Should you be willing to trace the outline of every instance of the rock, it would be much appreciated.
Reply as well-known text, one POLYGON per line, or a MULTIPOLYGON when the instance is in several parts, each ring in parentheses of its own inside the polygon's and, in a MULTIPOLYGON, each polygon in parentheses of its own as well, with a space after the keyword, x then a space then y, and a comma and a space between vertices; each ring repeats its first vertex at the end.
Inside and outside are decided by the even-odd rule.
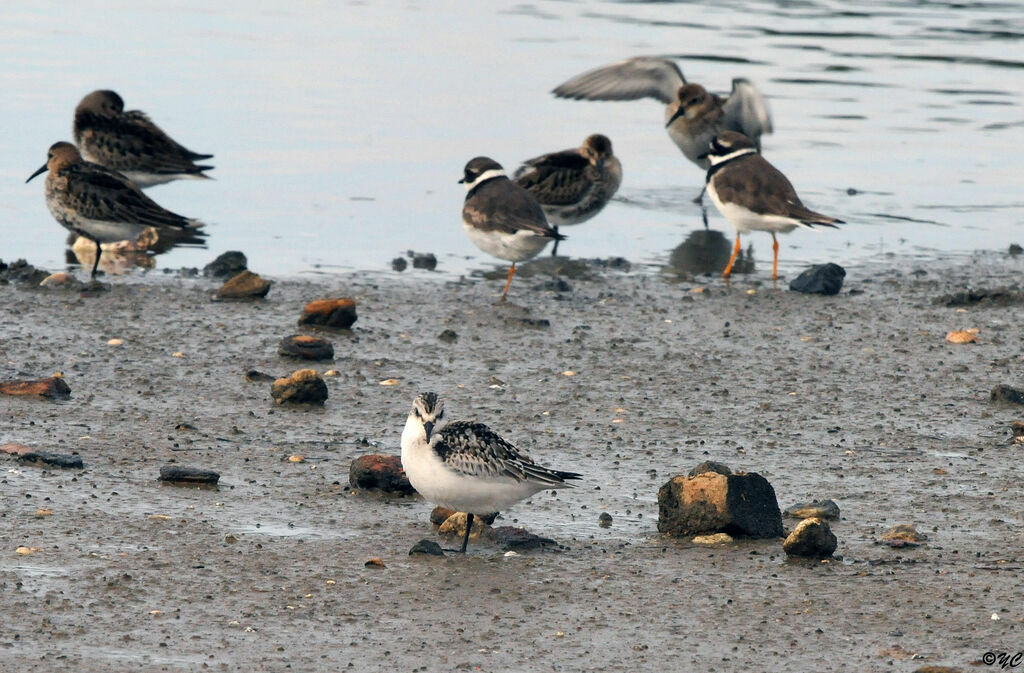
POLYGON ((796 504, 788 508, 783 512, 784 516, 803 519, 814 518, 836 520, 840 519, 840 511, 838 505, 832 500, 827 499, 823 500, 816 500, 806 503, 796 504))
POLYGON ((57 272, 46 277, 39 283, 40 287, 48 287, 73 290, 78 290, 83 288, 84 284, 71 274, 66 272, 57 272))
POLYGON ((271 382, 277 379, 277 377, 255 370, 248 370, 245 375, 245 380, 249 382, 271 382))
POLYGON ((0 282, 8 283, 15 282, 38 286, 44 279, 50 275, 46 271, 36 268, 23 259, 19 259, 9 265, 5 264, 0 260, 0 282))
MULTIPOLYGON (((455 536, 461 539, 465 534, 466 528, 467 514, 462 512, 456 512, 445 521, 438 530, 438 534, 444 536, 455 536)), ((487 523, 474 515, 472 530, 470 536, 471 539, 478 539, 483 532, 490 527, 487 523)))
POLYGON ((1006 385, 999 385, 994 388, 990 395, 991 401, 1002 402, 1017 404, 1024 404, 1024 391, 1019 390, 1006 385))
POLYGON ((692 477, 706 473, 715 473, 728 476, 732 474, 732 470, 722 463, 711 461, 705 461, 689 471, 688 476, 692 477))
POLYGON ((283 338, 279 345, 278 353, 283 356, 311 360, 329 360, 334 358, 334 349, 332 343, 326 339, 319 337, 307 335, 293 335, 283 338))
POLYGON ((1015 421, 1011 423, 1011 430, 1014 442, 1019 444, 1024 443, 1024 421, 1015 421))
POLYGON ((55 467, 73 469, 84 469, 84 464, 82 459, 79 455, 59 454, 48 452, 42 452, 30 451, 30 452, 19 454, 19 459, 23 462, 49 465, 55 467))
POLYGON ((455 511, 441 506, 437 506, 430 512, 430 521, 433 525, 440 526, 450 517, 456 513, 455 511))
POLYGON ((387 567, 381 558, 377 557, 367 560, 363 565, 368 568, 374 568, 383 569, 387 567))
POLYGON ((404 257, 397 257, 392 260, 391 265, 393 270, 397 272, 401 272, 405 270, 408 265, 404 257))
POLYGON ((765 478, 755 473, 739 473, 727 475, 708 472, 695 476, 676 476, 660 488, 658 495, 659 510, 658 531, 677 537, 690 537, 694 535, 721 532, 755 538, 782 537, 783 531, 781 516, 774 490, 765 478))
POLYGON ((612 525, 613 519, 611 515, 606 512, 600 514, 598 520, 599 526, 603 528, 608 528, 612 525))
POLYGON ((548 329, 551 325, 549 320, 544 318, 539 319, 522 317, 509 317, 504 320, 506 325, 531 329, 548 329))
POLYGON ((312 325, 323 326, 341 329, 349 329, 357 319, 355 301, 350 298, 336 298, 334 299, 323 299, 310 302, 305 306, 298 322, 299 325, 312 325))
POLYGON ((724 544, 730 543, 734 541, 734 538, 726 533, 715 533, 717 534, 705 535, 700 535, 693 537, 691 541, 695 544, 707 545, 724 544))
POLYGON ((438 339, 443 342, 448 343, 453 343, 457 340, 458 336, 454 330, 450 329, 446 329, 439 334, 438 339))
POLYGON ((882 536, 880 542, 887 545, 896 547, 919 546, 928 539, 926 534, 918 532, 915 526, 908 524, 899 524, 894 526, 882 536))
POLYGON ((974 343, 978 343, 978 336, 979 330, 975 327, 974 329, 962 330, 956 330, 948 332, 944 339, 948 342, 959 344, 974 343))
POLYGON ((783 549, 786 555, 816 558, 823 558, 831 556, 837 548, 837 539, 826 520, 815 517, 803 519, 783 543, 783 549))
POLYGON ((967 306, 977 304, 984 304, 996 306, 1010 306, 1024 303, 1024 293, 1015 287, 1001 287, 992 289, 967 289, 938 297, 933 300, 934 304, 951 307, 958 306, 967 306))
POLYGON ((443 551, 440 545, 435 541, 428 539, 421 539, 409 550, 409 555, 424 555, 443 556, 443 551))
POLYGON ((203 275, 207 277, 220 278, 228 278, 236 276, 243 271, 247 270, 247 258, 241 251, 229 251, 220 255, 213 261, 205 266, 202 271, 203 275))
POLYGON ((418 253, 413 256, 413 268, 431 270, 436 270, 437 262, 436 256, 432 253, 428 253, 422 254, 418 253))
POLYGON ((0 453, 4 453, 12 455, 22 455, 30 453, 34 451, 31 447, 17 443, 8 443, 0 446, 0 453))
POLYGON ((1008 252, 1012 256, 1016 256, 1024 253, 1024 247, 1016 243, 1010 243, 1008 252))
POLYGON ((821 265, 815 265, 804 271, 792 281, 789 286, 791 290, 803 293, 829 295, 838 294, 842 287, 846 272, 841 266, 833 263, 828 263, 821 265))
POLYGON ((72 391, 62 376, 52 376, 44 379, 0 381, 0 394, 16 396, 36 396, 58 400, 69 399, 72 391))
POLYGON ((549 291, 559 293, 571 292, 572 288, 568 282, 561 278, 555 278, 534 285, 533 290, 538 291, 549 291))
POLYGON ((326 384, 316 371, 311 369, 304 369, 294 372, 291 376, 277 379, 272 383, 271 395, 279 405, 286 402, 295 403, 323 404, 328 399, 328 390, 326 384))
POLYGON ((271 286, 271 282, 250 271, 245 270, 232 277, 215 294, 215 300, 233 300, 261 298, 266 296, 271 286))
MULTIPOLYGON (((510 526, 483 529, 486 538, 501 546, 504 551, 512 550, 523 551, 556 544, 554 540, 536 535, 522 528, 510 526)), ((466 530, 463 520, 462 531, 466 530)))
POLYGON ((372 454, 357 457, 350 465, 349 479, 350 487, 358 489, 374 489, 389 493, 408 495, 415 492, 405 473, 399 456, 380 454, 372 454))
POLYGON ((217 484, 220 476, 217 472, 197 468, 173 465, 166 465, 161 467, 159 479, 161 481, 186 483, 195 484, 217 484))

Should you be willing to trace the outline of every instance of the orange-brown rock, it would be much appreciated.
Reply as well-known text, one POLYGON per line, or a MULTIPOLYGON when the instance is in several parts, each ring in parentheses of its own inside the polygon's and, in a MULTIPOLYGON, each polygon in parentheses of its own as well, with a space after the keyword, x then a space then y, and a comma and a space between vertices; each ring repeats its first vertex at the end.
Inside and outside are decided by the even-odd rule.
POLYGON ((305 369, 294 372, 291 376, 277 379, 273 382, 271 392, 272 396, 279 404, 284 402, 299 403, 308 403, 323 404, 328 396, 328 390, 326 384, 316 371, 311 369, 305 369))
POLYGON ((783 542, 783 549, 786 555, 816 558, 823 558, 831 556, 837 547, 837 539, 826 520, 815 517, 811 517, 803 520, 783 542))
POLYGON ((38 396, 53 399, 69 399, 72 390, 61 376, 53 376, 44 379, 28 380, 13 380, 0 382, 0 394, 24 396, 38 396))
POLYGON ((693 476, 676 476, 660 488, 658 496, 659 510, 658 531, 678 537, 720 532, 755 538, 781 537, 783 533, 781 514, 774 490, 765 478, 755 473, 737 473, 726 475, 715 472, 706 472, 693 476))
POLYGON ((216 292, 215 299, 222 300, 261 298, 266 296, 271 286, 271 282, 250 271, 245 270, 231 278, 216 292))
POLYGON ((301 325, 313 325, 344 329, 350 328, 357 318, 355 301, 350 298, 336 298, 332 299, 324 299, 312 301, 305 306, 298 322, 301 325))
POLYGON ((352 488, 361 489, 374 489, 386 492, 407 495, 415 492, 405 473, 399 456, 380 454, 371 454, 358 457, 350 464, 349 484, 352 488))
POLYGON ((22 455, 30 453, 34 451, 31 447, 17 443, 8 443, 0 446, 0 453, 4 453, 14 455, 22 455))
POLYGON ((282 339, 279 345, 279 354, 283 356, 312 360, 322 360, 333 359, 334 355, 333 343, 321 337, 306 335, 292 335, 282 339))

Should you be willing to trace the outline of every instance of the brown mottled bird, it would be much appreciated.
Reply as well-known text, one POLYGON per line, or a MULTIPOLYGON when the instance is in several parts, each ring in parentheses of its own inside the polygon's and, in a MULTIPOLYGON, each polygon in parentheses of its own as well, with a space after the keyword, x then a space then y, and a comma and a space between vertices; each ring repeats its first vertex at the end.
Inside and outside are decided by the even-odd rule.
MULTIPOLYGON (((592 218, 604 208, 620 186, 622 179, 622 168, 618 158, 614 156, 611 142, 605 135, 595 134, 586 138, 581 147, 547 154, 525 161, 515 174, 515 182, 533 195, 540 204, 549 222, 557 233, 558 227, 579 224, 592 218)), ((556 241, 552 254, 556 254, 558 245, 556 241)))
POLYGON ((206 165, 196 165, 196 161, 212 158, 212 154, 199 154, 187 149, 172 139, 143 112, 135 110, 125 111, 123 99, 113 90, 97 90, 84 97, 76 108, 73 127, 74 138, 85 159, 122 173, 141 189, 183 178, 209 178, 204 172, 214 167, 206 165))
POLYGON ((77 148, 69 142, 57 142, 49 148, 46 163, 28 178, 27 182, 47 171, 45 191, 47 205, 52 215, 65 228, 96 243, 97 253, 91 274, 95 277, 101 253, 100 244, 135 239, 148 228, 154 228, 160 237, 170 239, 179 244, 203 244, 204 232, 200 231, 201 223, 164 209, 140 191, 138 187, 121 174, 97 164, 83 160, 77 148))

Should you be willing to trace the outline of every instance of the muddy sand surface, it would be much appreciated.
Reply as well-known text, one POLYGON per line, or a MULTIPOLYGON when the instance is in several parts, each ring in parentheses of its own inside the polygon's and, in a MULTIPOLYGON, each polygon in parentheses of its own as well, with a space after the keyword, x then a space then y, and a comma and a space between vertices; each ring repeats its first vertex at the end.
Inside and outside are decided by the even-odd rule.
POLYGON ((83 470, 49 468, 0 455, 0 608, 0 669, 7 671, 696 671, 911 671, 928 664, 982 671, 985 652, 1024 650, 1024 518, 1019 474, 1023 446, 1010 443, 1010 422, 1024 418, 1024 407, 991 402, 988 394, 998 383, 1024 387, 1024 306, 1017 300, 948 306, 934 299, 966 288, 989 289, 1019 284, 1023 260, 995 253, 910 266, 896 258, 850 272, 840 296, 807 296, 741 278, 728 287, 715 277, 685 280, 594 266, 560 292, 536 288, 551 278, 516 278, 508 305, 494 305, 502 281, 416 272, 280 281, 257 303, 212 303, 213 280, 155 275, 108 279, 110 291, 96 295, 0 284, 0 378, 36 378, 62 371, 73 393, 69 401, 0 397, 0 440, 82 457, 83 470), (449 417, 482 420, 545 465, 586 475, 578 488, 538 494, 498 519, 557 540, 557 546, 510 556, 490 542, 472 542, 466 557, 408 556, 414 542, 435 536, 424 500, 353 491, 347 484, 350 460, 367 452, 399 453, 400 430, 417 391, 442 393, 449 417), (773 484, 780 506, 831 497, 842 509, 837 557, 828 562, 787 561, 778 540, 743 541, 711 548, 658 534, 657 488, 706 459, 760 473, 773 484), (246 382, 248 369, 283 375, 307 365, 276 355, 307 300, 333 296, 355 296, 360 316, 352 332, 322 333, 334 342, 337 360, 312 367, 338 370, 323 408, 276 406, 267 382, 246 382), (168 463, 217 470, 222 480, 215 490, 165 485, 156 478, 168 463), (913 523, 930 538, 919 548, 891 548, 875 542, 888 528, 913 523), (978 327, 978 344, 948 344, 948 330, 978 327), (452 343, 437 338, 447 328, 458 334, 452 343), (597 522, 604 511, 614 518, 608 529, 597 522), (363 565, 378 556, 386 567, 363 565))

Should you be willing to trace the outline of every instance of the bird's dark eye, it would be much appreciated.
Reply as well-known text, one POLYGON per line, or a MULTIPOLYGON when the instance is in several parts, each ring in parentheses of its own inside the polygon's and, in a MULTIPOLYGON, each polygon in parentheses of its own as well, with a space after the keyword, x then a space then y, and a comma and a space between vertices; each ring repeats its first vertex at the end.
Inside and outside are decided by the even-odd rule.
POLYGON ((414 415, 418 418, 421 418, 421 414, 419 408, 415 407, 414 408, 414 412, 413 410, 414 415))

